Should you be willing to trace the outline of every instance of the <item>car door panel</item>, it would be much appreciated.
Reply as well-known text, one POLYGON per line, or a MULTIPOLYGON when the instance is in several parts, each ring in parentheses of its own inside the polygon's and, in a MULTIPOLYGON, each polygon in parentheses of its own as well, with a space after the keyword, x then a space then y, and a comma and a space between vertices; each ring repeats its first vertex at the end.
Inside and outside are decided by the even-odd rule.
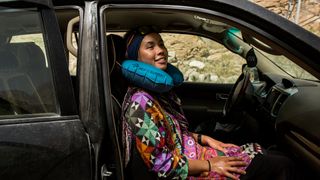
MULTIPOLYGON (((90 163, 88 146, 88 140, 82 125, 78 117, 73 115, 72 117, 50 118, 29 118, 24 123, 13 123, 9 121, 5 123, 1 122, 0 129, 0 165, 1 179, 85 179, 90 179, 90 173, 87 172, 90 168, 90 163), (82 171, 85 169, 89 169, 86 171, 82 171)), ((24 119, 20 119, 15 122, 17 122, 24 119)))
POLYGON ((189 121, 190 125, 192 129, 201 123, 207 121, 211 121, 216 122, 223 114, 223 108, 227 97, 232 87, 232 84, 223 84, 197 83, 187 82, 176 88, 176 91, 182 103, 182 107, 189 121))

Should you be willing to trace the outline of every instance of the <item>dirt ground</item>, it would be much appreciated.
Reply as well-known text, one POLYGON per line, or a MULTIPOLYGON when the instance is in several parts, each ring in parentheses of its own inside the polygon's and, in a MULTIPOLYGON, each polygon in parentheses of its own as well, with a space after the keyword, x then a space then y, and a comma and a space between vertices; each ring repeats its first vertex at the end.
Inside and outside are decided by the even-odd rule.
POLYGON ((251 1, 276 13, 281 15, 286 18, 294 22, 295 22, 301 26, 319 36, 320 36, 320 0, 301 0, 300 11, 297 11, 298 7, 298 0, 251 0, 251 1), (290 7, 290 3, 291 1, 291 5, 290 7))

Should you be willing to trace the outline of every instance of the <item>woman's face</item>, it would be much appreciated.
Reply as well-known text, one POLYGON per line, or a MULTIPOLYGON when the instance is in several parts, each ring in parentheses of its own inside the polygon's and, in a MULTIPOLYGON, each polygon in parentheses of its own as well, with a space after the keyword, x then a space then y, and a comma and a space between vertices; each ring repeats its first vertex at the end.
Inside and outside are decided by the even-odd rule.
POLYGON ((141 42, 138 54, 138 60, 154 66, 163 70, 167 69, 167 64, 168 54, 167 50, 161 37, 158 33, 150 33, 145 36, 141 42))

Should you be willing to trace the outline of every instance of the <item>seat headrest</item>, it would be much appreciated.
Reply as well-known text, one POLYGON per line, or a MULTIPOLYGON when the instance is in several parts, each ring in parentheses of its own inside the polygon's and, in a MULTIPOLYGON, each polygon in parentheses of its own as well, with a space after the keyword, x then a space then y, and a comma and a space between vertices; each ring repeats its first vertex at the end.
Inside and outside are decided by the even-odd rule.
POLYGON ((19 42, 17 43, 10 43, 10 48, 13 53, 16 54, 17 57, 21 66, 32 68, 36 68, 37 69, 46 67, 45 55, 44 54, 40 47, 33 42, 19 42))
POLYGON ((109 66, 110 72, 112 72, 113 71, 116 64, 121 65, 121 64, 125 57, 125 50, 126 48, 124 40, 120 35, 113 34, 109 34, 108 36, 107 34, 107 47, 109 66))

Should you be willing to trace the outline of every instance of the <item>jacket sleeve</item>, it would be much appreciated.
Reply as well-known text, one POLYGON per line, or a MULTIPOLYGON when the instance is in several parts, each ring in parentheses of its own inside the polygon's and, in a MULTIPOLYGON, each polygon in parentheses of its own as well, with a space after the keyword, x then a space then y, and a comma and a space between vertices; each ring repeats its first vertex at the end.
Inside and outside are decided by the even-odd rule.
POLYGON ((166 129, 164 124, 165 123, 164 115, 155 104, 151 96, 144 92, 137 92, 131 97, 128 108, 125 113, 125 118, 132 131, 134 140, 135 140, 136 147, 148 169, 156 173, 160 177, 175 179, 186 179, 188 174, 188 162, 186 156, 183 154, 181 149, 177 149, 177 147, 181 147, 183 145, 174 146, 170 136, 169 138, 168 135, 173 133, 167 133, 171 130, 166 129))

